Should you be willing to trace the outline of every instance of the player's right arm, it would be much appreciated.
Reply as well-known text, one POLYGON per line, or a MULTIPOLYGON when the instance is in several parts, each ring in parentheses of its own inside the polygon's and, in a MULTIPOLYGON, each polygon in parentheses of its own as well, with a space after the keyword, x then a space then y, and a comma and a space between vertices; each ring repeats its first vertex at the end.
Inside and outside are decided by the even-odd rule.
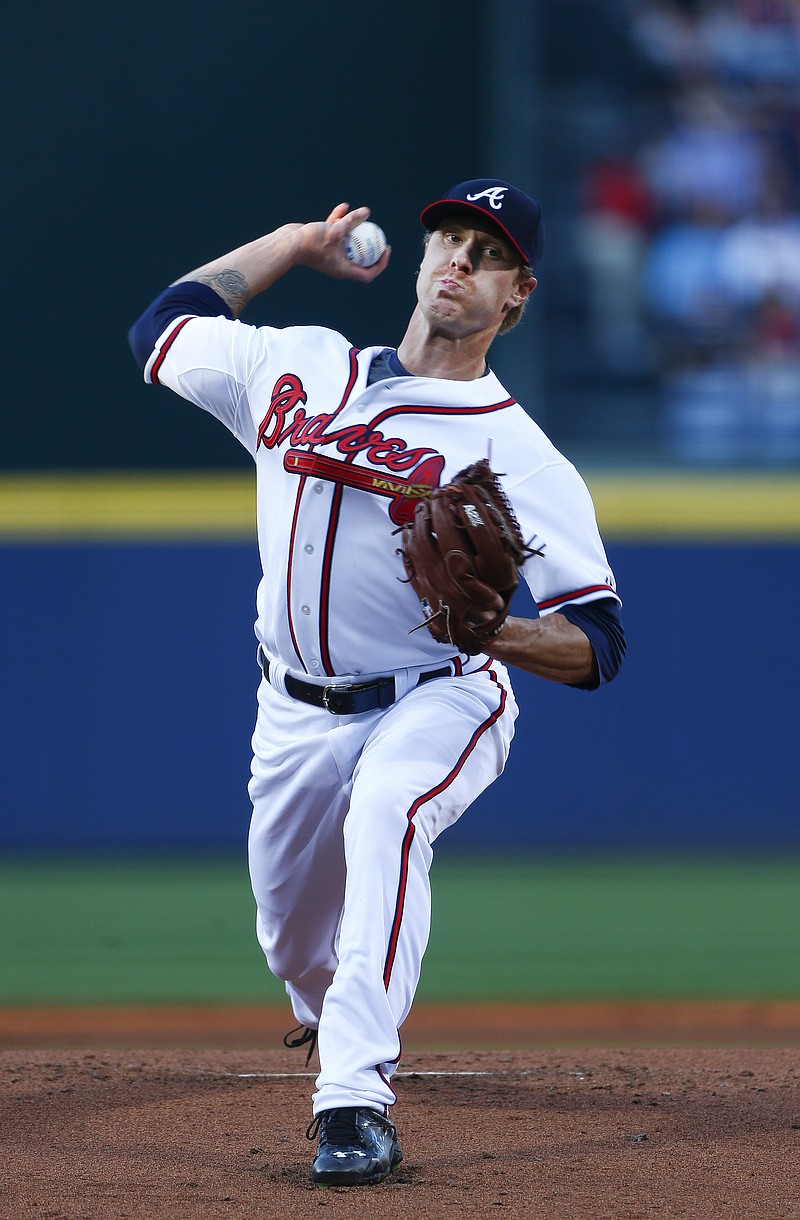
POLYGON ((257 446, 251 411, 244 409, 251 375, 264 358, 264 328, 244 327, 236 321, 248 302, 295 266, 305 266, 331 276, 369 283, 388 265, 389 250, 372 267, 359 267, 347 260, 342 243, 343 236, 369 215, 369 208, 350 209, 346 202, 336 206, 325 221, 286 225, 194 270, 173 283, 157 297, 131 327, 127 338, 148 384, 164 385, 222 420, 252 454, 257 446))
POLYGON ((348 204, 342 203, 335 207, 325 221, 286 225, 199 267, 178 279, 156 298, 129 330, 128 339, 137 362, 144 368, 159 338, 174 320, 187 316, 238 318, 250 300, 267 289, 293 267, 305 266, 335 278, 347 278, 369 284, 388 264, 390 249, 385 250, 378 262, 369 267, 359 267, 349 261, 344 254, 342 240, 351 229, 370 215, 367 207, 350 210, 348 204))
POLYGON ((325 221, 286 225, 194 270, 175 283, 190 282, 208 285, 225 301, 233 317, 238 317, 250 300, 264 291, 295 266, 305 266, 335 278, 347 278, 369 283, 386 268, 390 252, 388 248, 377 263, 369 267, 357 267, 346 258, 341 242, 349 231, 368 217, 371 211, 365 207, 350 210, 348 204, 343 203, 336 206, 325 221))

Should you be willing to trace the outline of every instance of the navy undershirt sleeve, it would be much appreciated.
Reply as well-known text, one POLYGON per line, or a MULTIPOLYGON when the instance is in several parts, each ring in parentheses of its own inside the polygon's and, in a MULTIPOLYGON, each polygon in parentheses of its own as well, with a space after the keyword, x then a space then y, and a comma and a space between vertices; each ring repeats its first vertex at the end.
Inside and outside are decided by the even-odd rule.
POLYGON ((156 341, 173 319, 185 315, 213 317, 223 316, 232 320, 233 314, 226 302, 208 285, 192 281, 184 281, 169 287, 154 300, 128 331, 128 341, 137 363, 144 368, 153 351, 156 341))
POLYGON ((602 598, 583 605, 573 605, 562 607, 559 612, 585 633, 591 644, 597 663, 598 677, 585 683, 570 684, 580 689, 590 690, 611 681, 619 671, 626 651, 626 642, 619 604, 614 598, 602 598))

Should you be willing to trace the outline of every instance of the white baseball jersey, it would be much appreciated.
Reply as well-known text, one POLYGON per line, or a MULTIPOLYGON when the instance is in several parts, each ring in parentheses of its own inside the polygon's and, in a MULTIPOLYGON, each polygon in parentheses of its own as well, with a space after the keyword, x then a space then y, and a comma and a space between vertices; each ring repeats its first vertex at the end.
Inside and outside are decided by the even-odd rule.
MULTIPOLYGON (((268 656, 293 672, 314 678, 374 674, 441 661, 456 651, 433 640, 426 630, 408 633, 423 617, 417 597, 406 583, 395 530, 410 518, 417 500, 473 461, 488 456, 517 515, 524 539, 544 554, 530 557, 522 570, 540 613, 614 594, 614 581, 597 528, 592 501, 581 477, 491 372, 473 381, 400 376, 368 383, 369 364, 382 348, 355 349, 342 335, 324 328, 257 328, 223 318, 177 318, 162 335, 145 369, 145 379, 167 386, 220 419, 255 458, 257 470, 257 522, 263 574, 258 593, 256 633, 268 656)), ((466 668, 479 667, 486 658, 471 658, 466 668)))

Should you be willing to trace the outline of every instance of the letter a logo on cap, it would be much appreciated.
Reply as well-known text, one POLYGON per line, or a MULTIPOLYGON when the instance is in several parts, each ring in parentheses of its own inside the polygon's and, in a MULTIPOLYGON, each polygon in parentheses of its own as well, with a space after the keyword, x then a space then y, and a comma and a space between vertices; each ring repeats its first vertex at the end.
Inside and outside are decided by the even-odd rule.
POLYGON ((514 246, 525 264, 535 267, 543 255, 544 239, 542 212, 540 204, 509 183, 499 179, 473 179, 457 184, 444 196, 423 209, 419 219, 425 228, 433 231, 448 215, 473 211, 482 214, 504 233, 514 246))
POLYGON ((499 210, 502 208, 504 197, 508 189, 507 187, 494 187, 475 194, 466 194, 467 201, 474 202, 480 199, 484 198, 488 199, 490 206, 495 210, 499 210))

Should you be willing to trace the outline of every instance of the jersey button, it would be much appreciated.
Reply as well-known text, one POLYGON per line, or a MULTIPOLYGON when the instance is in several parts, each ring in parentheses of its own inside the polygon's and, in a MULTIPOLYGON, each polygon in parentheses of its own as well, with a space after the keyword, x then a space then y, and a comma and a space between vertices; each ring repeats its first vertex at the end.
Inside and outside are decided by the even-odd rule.
POLYGON ((314 490, 316 494, 322 494, 324 488, 322 483, 319 482, 315 484, 314 490))
POLYGON ((309 543, 305 545, 304 549, 306 553, 310 555, 314 553, 314 549, 315 549, 313 545, 309 543))
POLYGON ((310 615, 311 611, 310 607, 304 604, 301 608, 301 612, 306 615, 310 615))

